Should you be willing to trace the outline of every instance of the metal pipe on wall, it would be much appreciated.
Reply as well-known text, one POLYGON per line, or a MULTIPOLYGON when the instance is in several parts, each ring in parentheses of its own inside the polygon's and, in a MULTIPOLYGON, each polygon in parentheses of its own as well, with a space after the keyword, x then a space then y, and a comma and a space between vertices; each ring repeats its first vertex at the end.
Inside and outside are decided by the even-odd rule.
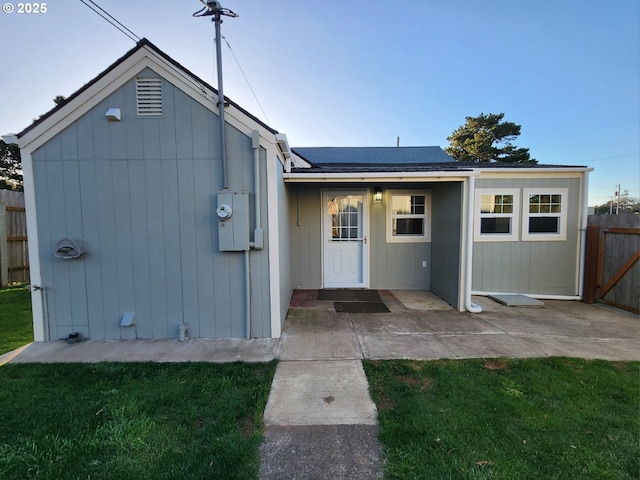
POLYGON ((255 226, 253 248, 260 250, 263 249, 264 239, 264 234, 261 228, 261 220, 260 183, 260 134, 258 130, 252 130, 252 143, 254 163, 254 191, 255 199, 254 197, 255 221, 255 226))
POLYGON ((217 75, 218 97, 218 108, 220 127, 219 125, 220 143, 221 165, 221 173, 224 191, 228 188, 225 131, 225 121, 224 114, 225 104, 223 86, 222 62, 221 39, 221 35, 220 26, 222 22, 219 8, 214 15, 216 54, 217 75))

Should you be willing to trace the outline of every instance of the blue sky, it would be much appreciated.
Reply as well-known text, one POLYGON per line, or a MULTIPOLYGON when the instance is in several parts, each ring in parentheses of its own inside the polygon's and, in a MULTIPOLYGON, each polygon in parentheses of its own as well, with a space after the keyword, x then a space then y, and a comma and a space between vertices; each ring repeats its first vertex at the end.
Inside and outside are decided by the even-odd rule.
MULTIPOLYGON (((618 185, 640 198, 640 3, 636 0, 587 1, 581 0, 542 0, 535 2, 511 2, 504 0, 348 0, 303 1, 225 0, 221 4, 239 14, 239 18, 225 19, 222 29, 242 70, 225 44, 223 49, 225 94, 279 131, 286 133, 292 146, 393 146, 399 136, 401 145, 448 145, 447 136, 471 115, 505 112, 505 119, 522 125, 522 134, 514 144, 529 148, 533 157, 546 164, 588 165, 595 168, 590 180, 590 205, 606 203, 618 185), (259 102, 254 97, 241 71, 246 75, 259 102)), ((18 132, 52 107, 55 95, 70 95, 127 51, 135 44, 77 0, 48 1, 46 14, 0 13, 0 40, 4 67, 1 79, 0 133, 18 132)), ((139 36, 147 38, 180 63, 215 86, 213 27, 209 19, 191 17, 202 6, 198 0, 95 0, 102 7, 139 36)))

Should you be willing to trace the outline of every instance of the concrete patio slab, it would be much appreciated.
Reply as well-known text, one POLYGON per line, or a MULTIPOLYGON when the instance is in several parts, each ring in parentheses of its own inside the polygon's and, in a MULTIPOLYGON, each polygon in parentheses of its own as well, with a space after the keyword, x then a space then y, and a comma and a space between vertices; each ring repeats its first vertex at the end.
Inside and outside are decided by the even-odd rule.
POLYGON ((420 310, 454 310, 453 307, 448 304, 438 296, 429 291, 394 291, 392 293, 407 309, 420 310))

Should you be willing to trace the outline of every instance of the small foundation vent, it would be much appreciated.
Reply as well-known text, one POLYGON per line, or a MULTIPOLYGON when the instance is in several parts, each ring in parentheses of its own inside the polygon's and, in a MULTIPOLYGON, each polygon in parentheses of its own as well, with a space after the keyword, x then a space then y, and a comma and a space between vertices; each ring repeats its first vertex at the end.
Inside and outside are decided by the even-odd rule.
POLYGON ((158 77, 138 77, 136 80, 136 88, 137 114, 140 116, 160 116, 163 114, 162 107, 162 79, 158 77))

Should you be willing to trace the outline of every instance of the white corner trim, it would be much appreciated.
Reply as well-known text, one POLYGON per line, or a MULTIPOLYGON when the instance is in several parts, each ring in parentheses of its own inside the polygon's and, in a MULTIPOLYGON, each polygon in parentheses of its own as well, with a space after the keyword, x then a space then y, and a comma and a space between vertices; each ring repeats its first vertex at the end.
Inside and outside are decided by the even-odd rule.
POLYGON ((281 317, 280 276, 280 249, 279 230, 278 191, 278 180, 277 169, 281 167, 278 159, 276 143, 264 145, 261 141, 261 145, 266 149, 266 161, 267 201, 264 207, 267 211, 268 256, 269 274, 270 316, 271 338, 279 338, 282 333, 281 317))
POLYGON ((35 185, 33 169, 33 160, 30 152, 25 151, 21 151, 23 175, 27 230, 29 233, 29 263, 34 335, 34 341, 45 341, 49 339, 48 334, 47 327, 45 323, 45 312, 43 302, 43 290, 34 291, 34 287, 47 288, 42 285, 41 269, 39 251, 39 244, 38 227, 35 194, 35 185))

